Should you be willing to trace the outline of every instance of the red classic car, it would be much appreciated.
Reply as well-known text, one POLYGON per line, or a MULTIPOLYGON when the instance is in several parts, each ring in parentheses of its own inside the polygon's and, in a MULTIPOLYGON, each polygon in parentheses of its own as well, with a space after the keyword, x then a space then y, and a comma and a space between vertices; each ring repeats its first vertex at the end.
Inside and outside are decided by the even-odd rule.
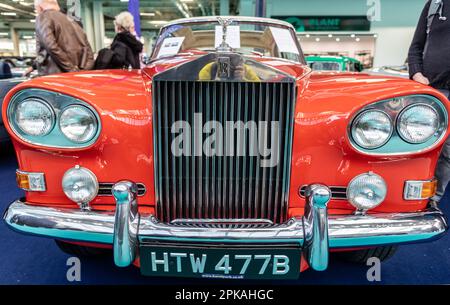
POLYGON ((346 72, 314 74, 306 64, 292 25, 277 20, 242 17, 205 17, 174 21, 162 28, 150 61, 143 70, 116 70, 70 73, 38 78, 19 85, 9 92, 3 104, 3 121, 13 141, 18 158, 17 183, 26 195, 11 204, 4 215, 5 222, 15 231, 53 238, 64 251, 78 255, 94 255, 111 248, 117 266, 139 265, 143 275, 221 278, 289 279, 299 277, 299 272, 309 267, 319 271, 327 269, 330 251, 353 261, 365 262, 369 257, 389 258, 399 244, 434 240, 446 232, 447 224, 442 211, 428 204, 436 189, 434 171, 447 131, 449 106, 446 98, 436 90, 405 79, 346 72))

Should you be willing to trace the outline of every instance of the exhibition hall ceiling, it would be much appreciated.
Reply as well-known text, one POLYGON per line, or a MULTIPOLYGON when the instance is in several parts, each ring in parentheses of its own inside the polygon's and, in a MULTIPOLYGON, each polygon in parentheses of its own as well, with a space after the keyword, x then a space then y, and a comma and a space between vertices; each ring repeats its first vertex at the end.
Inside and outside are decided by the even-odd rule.
MULTIPOLYGON (((187 17, 207 15, 216 15, 220 14, 220 0, 140 0, 141 22, 142 28, 150 30, 159 28, 164 22, 175 19, 187 17)), ((0 28, 7 29, 11 24, 18 29, 33 29, 33 24, 35 17, 33 0, 2 0, 0 4, 0 28)), ((115 15, 127 9, 128 5, 128 1, 122 0, 114 0, 110 1, 103 1, 103 10, 105 17, 106 30, 112 30, 112 21, 115 15)), ((230 0, 230 14, 237 14, 239 0, 230 0)), ((65 11, 67 1, 58 1, 65 11)), ((80 1, 84 4, 87 0, 80 1)))

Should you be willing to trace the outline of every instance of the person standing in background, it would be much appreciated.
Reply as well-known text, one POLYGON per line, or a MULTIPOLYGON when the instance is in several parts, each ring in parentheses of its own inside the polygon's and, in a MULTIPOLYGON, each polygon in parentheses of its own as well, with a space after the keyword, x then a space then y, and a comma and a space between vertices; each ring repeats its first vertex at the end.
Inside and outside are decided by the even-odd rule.
POLYGON ((136 38, 134 18, 132 14, 128 12, 123 12, 116 16, 114 22, 116 35, 111 45, 111 49, 114 53, 114 57, 112 62, 113 68, 126 68, 131 67, 134 69, 140 69, 141 65, 140 56, 143 50, 143 44, 136 38))
MULTIPOLYGON (((429 0, 426 4, 420 17, 408 55, 408 61, 410 78, 422 84, 431 86, 439 90, 449 98, 450 78, 450 0, 429 0)), ((438 180, 438 186, 436 195, 430 201, 430 206, 437 206, 445 192, 446 187, 450 180, 450 137, 444 144, 436 169, 435 175, 438 180)))
POLYGON ((37 15, 36 22, 36 40, 37 48, 36 50, 37 56, 34 67, 38 69, 40 75, 47 75, 65 72, 74 72, 82 70, 91 70, 94 65, 94 56, 92 50, 85 33, 78 23, 68 16, 61 12, 57 0, 35 0, 34 3, 37 15))

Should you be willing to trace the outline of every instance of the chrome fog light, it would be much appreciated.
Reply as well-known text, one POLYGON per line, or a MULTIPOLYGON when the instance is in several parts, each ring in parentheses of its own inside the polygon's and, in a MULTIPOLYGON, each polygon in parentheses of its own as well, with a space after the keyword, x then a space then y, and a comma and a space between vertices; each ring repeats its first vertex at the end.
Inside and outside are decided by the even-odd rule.
POLYGON ((387 186, 383 178, 376 174, 370 172, 368 173, 362 174, 354 178, 349 184, 347 190, 347 197, 350 203, 356 208, 361 211, 364 211, 375 208, 383 202, 386 196, 387 192, 387 186))
POLYGON ((89 170, 80 166, 76 166, 76 167, 69 169, 64 175, 62 179, 62 187, 65 194, 69 199, 77 203, 83 209, 88 209, 88 204, 97 196, 99 187, 97 179, 95 175, 89 170))

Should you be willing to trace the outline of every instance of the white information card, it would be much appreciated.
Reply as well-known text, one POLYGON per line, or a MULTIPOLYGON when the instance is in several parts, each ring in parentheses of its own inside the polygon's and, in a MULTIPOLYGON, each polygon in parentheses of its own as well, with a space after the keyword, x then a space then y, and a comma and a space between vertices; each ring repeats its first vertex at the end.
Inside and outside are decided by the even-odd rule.
POLYGON ((159 51, 157 56, 158 58, 160 57, 176 55, 179 51, 185 38, 186 37, 171 37, 164 39, 164 40, 159 51))

